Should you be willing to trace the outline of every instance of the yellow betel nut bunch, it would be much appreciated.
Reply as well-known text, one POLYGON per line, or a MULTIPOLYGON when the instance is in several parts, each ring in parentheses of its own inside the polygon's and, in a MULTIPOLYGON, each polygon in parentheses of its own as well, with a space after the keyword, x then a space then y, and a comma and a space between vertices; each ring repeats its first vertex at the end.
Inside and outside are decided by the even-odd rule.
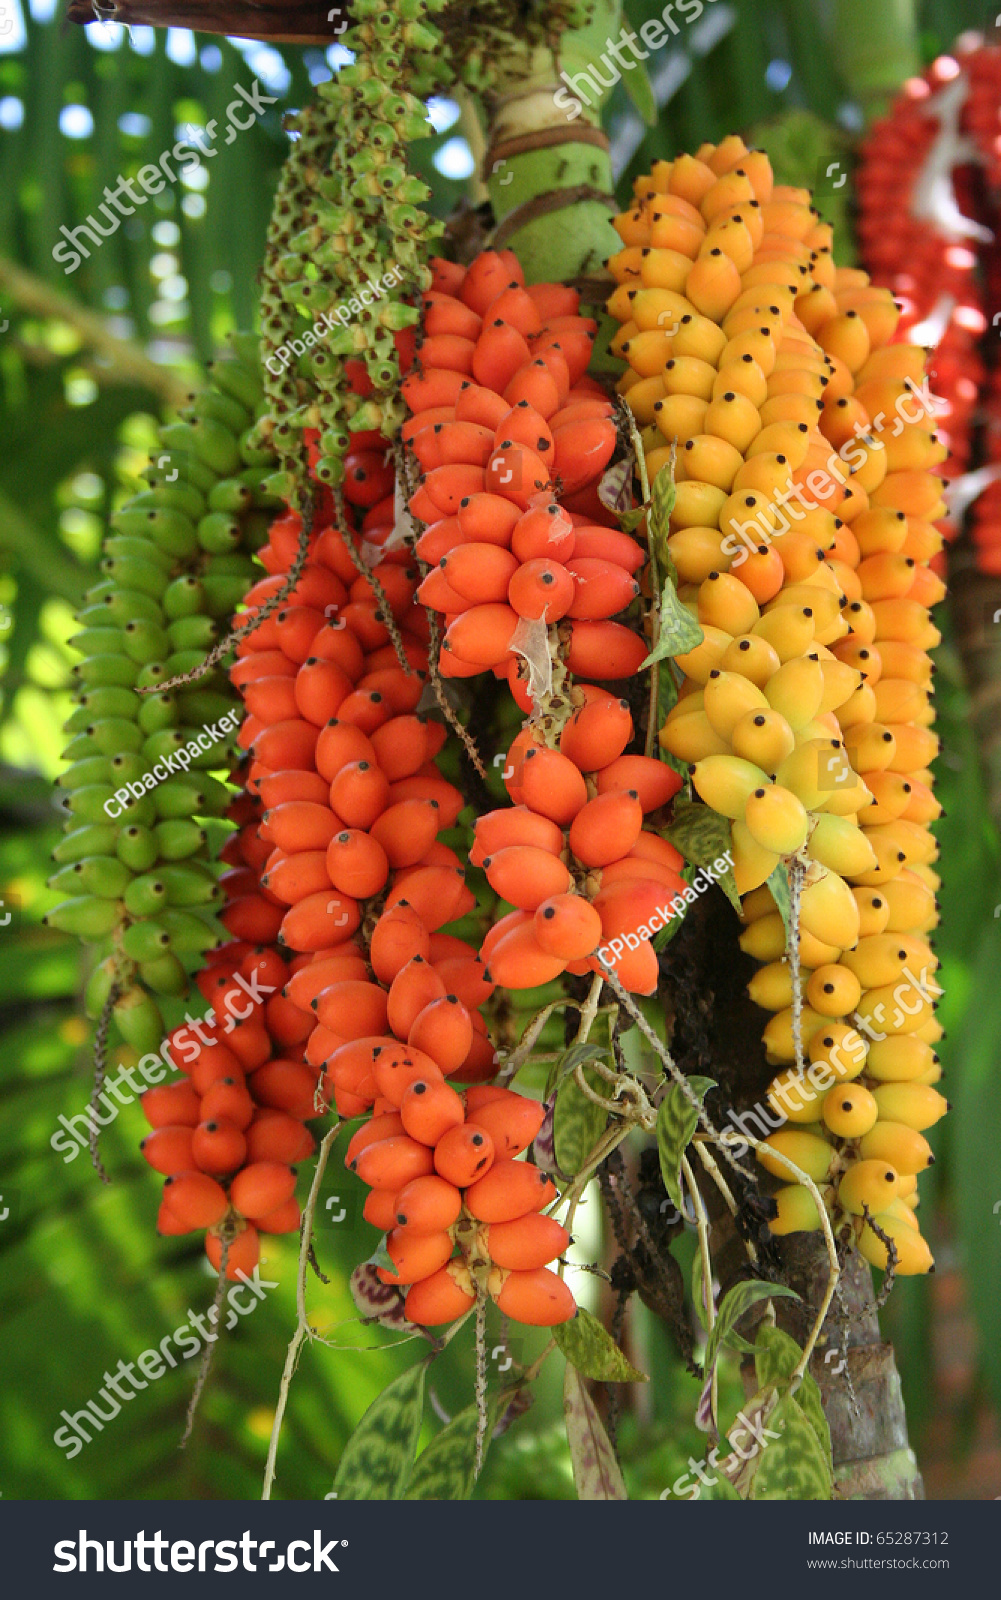
POLYGON ((731 820, 735 877, 743 908, 742 948, 762 963, 749 994, 771 1016, 763 1033, 767 1056, 778 1068, 759 1136, 772 1131, 761 1163, 780 1180, 776 1234, 820 1227, 814 1198, 775 1157, 791 1161, 816 1182, 838 1223, 850 1218, 865 1258, 885 1268, 888 1251, 865 1217, 896 1245, 897 1272, 927 1272, 933 1261, 915 1221, 916 1175, 933 1157, 923 1134, 947 1108, 939 1092, 936 960, 926 938, 937 922, 934 821, 939 814, 928 766, 937 754, 929 652, 941 638, 928 614, 945 590, 929 563, 943 545, 933 523, 946 513, 936 468, 947 456, 934 431, 921 348, 891 343, 900 315, 888 291, 872 287, 864 272, 834 267, 831 229, 819 221, 807 190, 776 186, 768 158, 735 136, 655 167, 635 184, 635 204, 614 223, 625 246, 608 263, 618 285, 607 304, 622 325, 611 346, 628 365, 618 387, 640 424, 649 480, 675 455, 676 497, 667 543, 679 575, 679 596, 701 625, 703 642, 677 659, 686 676, 660 735, 662 747, 693 766, 693 786, 705 804, 731 820), (798 1029, 785 926, 766 880, 793 857, 803 870, 798 932, 801 992, 798 1029))

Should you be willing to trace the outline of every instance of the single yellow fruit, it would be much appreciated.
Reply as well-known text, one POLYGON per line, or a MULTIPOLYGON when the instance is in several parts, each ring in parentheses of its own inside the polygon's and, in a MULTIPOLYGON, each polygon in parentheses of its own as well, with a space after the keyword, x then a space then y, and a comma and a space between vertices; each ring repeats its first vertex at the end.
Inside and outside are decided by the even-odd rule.
POLYGON ((923 1135, 903 1124, 880 1120, 862 1139, 860 1145, 860 1156, 865 1159, 885 1160, 902 1174, 918 1174, 934 1161, 934 1155, 928 1142, 923 1135))
MULTIPOLYGON (((795 1062, 796 1052, 793 1030, 792 1004, 773 1014, 764 1031, 763 1038, 767 1059, 772 1063, 795 1062)), ((801 1013, 800 1033, 804 1051, 811 1036, 825 1020, 808 1005, 803 1005, 801 1013)))
POLYGON ((875 865, 876 857, 870 842, 854 820, 826 813, 817 817, 816 822, 807 844, 808 855, 839 875, 849 877, 870 869, 875 865))
POLYGON ((949 1102, 935 1089, 927 1085, 911 1081, 907 1082, 885 1083, 878 1085, 873 1092, 880 1116, 884 1120, 901 1123, 919 1132, 935 1125, 949 1108, 949 1102))
POLYGON ((770 1153, 775 1152, 791 1161, 817 1183, 823 1183, 829 1175, 835 1152, 829 1142, 813 1133, 794 1128, 780 1130, 770 1135, 756 1151, 756 1157, 763 1168, 774 1176, 788 1180, 792 1175, 770 1153))
POLYGON ((778 1190, 774 1196, 778 1209, 778 1216, 769 1222, 769 1228, 774 1235, 779 1236, 805 1231, 815 1231, 822 1226, 820 1215, 812 1194, 803 1185, 791 1184, 778 1190))
MULTIPOLYGON (((866 1073, 880 1084, 890 1084, 918 1081, 932 1068, 939 1066, 938 1058, 930 1044, 912 1034, 895 1036, 870 1044, 866 1073)), ((891 1120, 908 1120, 903 1118, 891 1118, 891 1120)))
POLYGON ((744 814, 744 823, 756 843, 764 849, 774 851, 780 855, 791 855, 805 843, 809 829, 809 817, 802 803, 792 791, 778 784, 767 784, 754 790, 748 799, 744 814))
POLYGON ((834 1018, 844 1017, 854 1010, 861 996, 861 989, 858 979, 845 965, 838 963, 829 963, 812 972, 805 993, 811 1007, 822 1015, 834 1018))
POLYGON ((795 732, 814 719, 820 709, 824 688, 824 678, 820 662, 801 657, 784 663, 768 682, 764 692, 768 704, 782 715, 795 732))
POLYGON ((779 863, 780 857, 776 852, 764 848, 754 839, 743 820, 735 820, 732 824, 733 855, 734 861, 733 870, 738 894, 742 895, 764 884, 779 863))
POLYGON ((838 1185, 838 1203, 844 1211, 861 1216, 863 1204, 874 1214, 884 1210, 900 1193, 901 1179, 895 1168, 889 1162, 870 1159, 854 1161, 841 1175, 838 1185))
POLYGON ((857 942, 859 935, 859 911, 848 885, 838 874, 822 868, 824 876, 804 889, 801 896, 801 924, 809 932, 843 950, 851 949, 857 942))
MULTIPOLYGON (((921 1234, 892 1214, 884 1212, 874 1218, 876 1225, 892 1240, 896 1250, 895 1272, 903 1276, 924 1274, 932 1269, 934 1262, 929 1247, 921 1234)), ((864 1224, 858 1238, 858 1249, 870 1264, 882 1270, 886 1269, 888 1258, 887 1248, 868 1226, 864 1224)))
POLYGON ((759 767, 737 756, 725 755, 712 755, 695 764, 691 779, 697 793, 712 809, 725 816, 735 819, 742 817, 750 795, 768 779, 759 767))
POLYGON ((815 1077, 819 1087, 822 1082, 825 1088, 839 1082, 846 1082, 856 1078, 865 1070, 867 1059, 867 1046, 859 1031, 845 1021, 826 1019, 824 1023, 809 1039, 807 1051, 811 1064, 819 1068, 822 1063, 827 1073, 815 1077))
POLYGON ((768 705, 764 695, 750 680, 736 672, 728 672, 713 668, 704 687, 704 708, 714 732, 729 742, 735 725, 746 712, 767 709, 768 705))

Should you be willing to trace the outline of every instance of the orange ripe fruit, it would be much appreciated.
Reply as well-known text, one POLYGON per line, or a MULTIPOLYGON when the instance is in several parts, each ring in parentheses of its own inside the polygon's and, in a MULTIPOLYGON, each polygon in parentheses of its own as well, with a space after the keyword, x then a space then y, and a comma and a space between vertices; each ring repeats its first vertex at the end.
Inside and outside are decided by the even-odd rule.
POLYGON ((418 866, 407 873, 405 879, 399 877, 386 903, 386 915, 400 903, 408 903, 431 933, 475 908, 475 898, 465 886, 461 868, 441 866, 418 866))
POLYGON ((525 753, 521 775, 521 787, 525 803, 530 809, 548 817, 562 827, 570 823, 587 800, 587 791, 582 774, 572 761, 558 751, 535 745, 525 753))
POLYGON ((575 597, 575 581, 568 569, 555 559, 538 557, 519 565, 510 580, 507 596, 509 604, 521 618, 544 619, 548 623, 556 622, 569 612, 575 597))
POLYGON ((574 598, 567 614, 574 619, 600 619, 609 618, 629 605, 639 592, 639 583, 627 570, 615 563, 599 558, 582 556, 575 549, 575 555, 565 564, 574 581, 574 598))
POLYGON ((334 834, 326 848, 325 869, 332 888, 356 899, 364 899, 376 894, 384 887, 389 875, 390 864, 385 851, 377 839, 363 829, 343 829, 334 834))
POLYGON ((175 1083, 158 1085, 146 1091, 139 1099, 148 1123, 154 1129, 166 1126, 182 1126, 195 1127, 200 1119, 200 1097, 190 1083, 184 1081, 175 1083))
POLYGON ((187 1231, 211 1226, 221 1220, 230 1206, 226 1193, 218 1182, 206 1174, 189 1171, 170 1175, 165 1181, 163 1204, 174 1219, 187 1231))
POLYGON ((591 772, 607 766, 619 757, 633 736, 634 729, 628 702, 602 693, 574 712, 561 734, 559 748, 582 772, 591 772))
POLYGON ((262 888, 283 905, 293 905, 306 896, 333 888, 326 866, 325 851, 301 851, 273 862, 260 880, 262 888))
POLYGON ((518 559, 509 551, 498 544, 479 541, 471 541, 454 547, 441 561, 440 568, 447 582, 467 602, 474 605, 505 601, 508 593, 508 587, 518 570, 518 559))
POLYGON ((503 1276, 503 1269, 498 1270, 496 1290, 494 1286, 494 1274, 491 1274, 491 1291, 500 1310, 515 1321, 531 1326, 550 1326, 567 1321, 576 1314, 576 1305, 572 1293, 561 1278, 544 1266, 526 1271, 512 1271, 503 1276))
POLYGON ((496 1158, 512 1158, 526 1149, 539 1131, 545 1116, 545 1108, 541 1103, 509 1090, 500 1090, 497 1097, 478 1106, 474 1121, 489 1133, 493 1141, 496 1158))
POLYGON ((617 791, 613 790, 588 801, 573 819, 569 832, 569 847, 580 862, 589 867, 605 866, 627 854, 640 834, 643 823, 643 809, 635 791, 617 791))
POLYGON ((646 641, 632 629, 621 624, 606 620, 574 621, 572 636, 567 658, 567 667, 576 677, 614 679, 632 677, 637 673, 648 652, 646 641))
POLYGON ((473 1030, 468 1010, 453 994, 432 1000, 415 1018, 408 1035, 408 1044, 425 1053, 434 1060, 444 1075, 458 1069, 465 1060, 472 1044, 473 1030))
POLYGON ((553 1218, 531 1213, 508 1222, 490 1224, 482 1230, 481 1237, 489 1257, 496 1265, 510 1270, 527 1271, 544 1266, 564 1253, 571 1242, 569 1231, 553 1218))
POLYGON ((423 860, 434 843, 441 824, 439 806, 432 799, 412 799, 390 804, 372 826, 371 835, 385 853, 391 867, 395 869, 415 865, 423 860))
POLYGON ((449 1233, 444 1231, 418 1235, 408 1230, 394 1229, 387 1234, 386 1248, 396 1268, 395 1274, 384 1268, 377 1268, 377 1275, 384 1284, 410 1284, 427 1278, 441 1269, 452 1255, 453 1242, 449 1233))
POLYGON ((503 1158, 494 1161, 488 1172, 468 1188, 465 1199, 467 1208, 477 1220, 489 1223, 511 1221, 527 1213, 540 1211, 558 1197, 556 1187, 541 1170, 526 1162, 503 1158))
MULTIPOLYGON (((330 785, 343 767, 351 763, 366 760, 373 765, 377 765, 377 755, 370 738, 355 725, 332 719, 320 732, 316 748, 316 770, 330 785)), ((329 786, 326 793, 322 798, 312 794, 300 797, 305 800, 318 800, 325 805, 329 798, 329 786)))
POLYGON ((442 1136, 434 1150, 433 1163, 435 1171, 448 1182, 459 1188, 464 1188, 489 1172, 494 1159, 494 1146, 489 1134, 475 1122, 467 1122, 460 1126, 453 1127, 442 1136))
MULTIPOLYGON (((311 656, 301 665, 294 681, 291 710, 283 710, 284 717, 301 717, 320 728, 337 715, 338 708, 351 692, 354 686, 351 679, 336 661, 311 656)), ((269 720, 262 711, 248 701, 248 709, 265 720, 269 720)), ((275 678, 275 684, 286 680, 275 678)))
MULTIPOLYGON (((227 1280, 237 1280, 239 1273, 251 1274, 259 1261, 260 1243, 257 1229, 252 1225, 247 1225, 229 1244, 226 1273, 227 1280)), ((223 1245, 219 1234, 210 1230, 205 1238, 205 1253, 218 1274, 221 1267, 223 1245)))
POLYGON ((551 897, 542 902, 535 912, 533 931, 536 942, 543 951, 564 961, 579 960, 589 956, 601 942, 602 930, 600 915, 590 903, 579 894, 568 893, 551 897))
POLYGON ((503 661, 509 650, 510 641, 520 619, 512 607, 501 602, 480 605, 473 605, 456 617, 447 628, 442 647, 445 653, 452 652, 462 661, 483 669, 492 667, 503 661))
POLYGON ((529 845, 515 845, 503 849, 484 858, 482 864, 490 885, 501 898, 520 909, 534 911, 542 900, 568 891, 572 883, 571 874, 559 857, 545 850, 529 845))
POLYGON ((664 762, 644 756, 624 754, 598 770, 595 775, 599 796, 616 790, 635 791, 644 813, 658 809, 669 801, 682 787, 682 776, 664 762))
POLYGON ((353 1161, 352 1166, 364 1183, 374 1188, 391 1190, 395 1193, 412 1179, 430 1174, 434 1169, 430 1148, 404 1135, 397 1135, 366 1146, 353 1161))
POLYGON ((443 998, 447 992, 442 977, 431 963, 417 955, 406 964, 393 980, 389 990, 387 1006, 387 1017, 390 1027, 399 1039, 406 1040, 414 1021, 420 1012, 433 1000, 443 998))
POLYGON ((348 1168, 365 1147, 382 1139, 402 1134, 406 1132, 399 1112, 393 1111, 374 1115, 357 1130, 350 1140, 345 1153, 344 1164, 348 1168))
POLYGON ((535 936, 535 923, 530 914, 518 912, 525 921, 507 929, 499 940, 488 950, 486 940, 482 952, 490 981, 503 987, 515 989, 534 988, 549 982, 563 971, 566 964, 564 958, 544 949, 535 936))
POLYGON ((352 896, 327 890, 318 893, 308 894, 291 907, 282 920, 279 931, 282 942, 290 949, 302 952, 326 950, 336 940, 348 938, 359 928, 361 918, 358 903, 352 896))
POLYGON ((511 550, 520 562, 528 563, 539 558, 561 564, 573 553, 575 546, 575 533, 570 515, 553 499, 544 504, 532 507, 521 514, 511 533, 511 550))
POLYGON ((289 1166, 278 1162, 266 1161, 254 1163, 242 1169, 233 1180, 230 1189, 230 1199, 235 1209, 252 1218, 266 1216, 292 1197, 295 1188, 296 1174, 289 1166))
POLYGON ((421 1326, 436 1326, 455 1320, 467 1312, 476 1302, 469 1271, 462 1262, 454 1261, 430 1276, 414 1284, 408 1291, 404 1304, 404 1312, 408 1320, 421 1326))
POLYGON ((420 955, 426 960, 430 953, 430 931, 414 908, 404 899, 382 914, 373 931, 370 943, 369 958, 373 970, 380 983, 390 984, 400 970, 415 956, 420 955))
POLYGON ((274 1161, 288 1164, 305 1159, 316 1146, 311 1134, 301 1121, 286 1112, 270 1108, 262 1108, 255 1113, 254 1120, 246 1130, 247 1159, 251 1162, 274 1161))
POLYGON ((495 1076, 499 1066, 499 1057, 488 1034, 474 1028, 472 1043, 466 1058, 452 1075, 461 1083, 483 1082, 495 1076))
MULTIPOLYGON (((366 760, 359 760, 342 767, 331 783, 330 802, 336 823, 338 818, 349 827, 368 830, 389 802, 389 781, 379 767, 366 760)), ((331 831, 326 845, 339 829, 338 823, 331 831)))
POLYGON ((298 1232, 301 1220, 301 1211, 294 1196, 265 1216, 256 1218, 255 1224, 259 1232, 277 1234, 298 1232))
POLYGON ((168 1176, 191 1170, 196 1166, 193 1154, 193 1128, 185 1125, 172 1126, 166 1125, 156 1129, 142 1140, 139 1147, 144 1157, 154 1170, 168 1176))
POLYGON ((484 964, 471 949, 468 956, 450 956, 433 963, 435 971, 444 984, 445 993, 456 996, 472 1014, 492 995, 495 986, 486 979, 484 964))
POLYGON ((387 1039, 383 1045, 374 1049, 376 1085, 381 1096, 396 1106, 401 1106, 404 1093, 409 1084, 420 1078, 434 1083, 444 1078, 436 1062, 428 1055, 418 1048, 387 1039))
POLYGON ((372 1189, 367 1196, 363 1208, 363 1218, 382 1232, 388 1232, 395 1224, 395 1209, 396 1189, 372 1189))
POLYGON ((215 1175, 233 1172, 241 1167, 246 1158, 246 1142, 243 1132, 234 1124, 221 1120, 205 1119, 193 1132, 191 1143, 191 1152, 195 1166, 200 1170, 215 1175))
POLYGON ((335 984, 321 992, 313 1004, 321 1023, 348 1040, 364 1038, 386 1032, 387 1024, 387 993, 380 985, 358 980, 347 980, 335 984))
POLYGON ((395 1207, 395 1221, 398 1226, 416 1234, 433 1233, 450 1228, 459 1216, 462 1205, 462 1195, 457 1187, 435 1174, 418 1178, 403 1186, 396 1196, 395 1207))
MULTIPOLYGON (((391 784, 412 776, 436 753, 428 741, 436 726, 425 722, 408 712, 394 717, 372 732, 371 740, 380 767, 391 784)), ((420 679, 414 679, 415 686, 420 690, 420 679)))
POLYGON ((417 1078, 409 1084, 402 1097, 400 1114, 406 1133, 412 1138, 423 1144, 434 1147, 449 1129, 461 1125, 465 1118, 465 1110, 460 1096, 444 1082, 417 1078))
POLYGON ((284 1111, 301 1121, 319 1115, 314 1105, 317 1076, 315 1070, 301 1063, 277 1059, 264 1064, 251 1075, 250 1089, 258 1105, 284 1111))
POLYGON ((558 857, 564 846, 562 831, 556 823, 522 805, 483 813, 475 822, 475 841, 470 854, 471 864, 481 866, 486 856, 516 845, 531 845, 558 857))

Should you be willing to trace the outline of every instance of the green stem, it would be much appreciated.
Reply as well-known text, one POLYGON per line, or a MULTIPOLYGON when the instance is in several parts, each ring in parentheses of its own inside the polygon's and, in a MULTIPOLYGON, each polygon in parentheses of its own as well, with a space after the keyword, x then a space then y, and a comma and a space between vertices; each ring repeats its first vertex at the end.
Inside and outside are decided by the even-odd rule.
POLYGON ((882 113, 904 80, 921 72, 917 0, 883 0, 874 5, 871 0, 835 0, 833 30, 834 51, 847 87, 862 106, 867 124, 882 113))

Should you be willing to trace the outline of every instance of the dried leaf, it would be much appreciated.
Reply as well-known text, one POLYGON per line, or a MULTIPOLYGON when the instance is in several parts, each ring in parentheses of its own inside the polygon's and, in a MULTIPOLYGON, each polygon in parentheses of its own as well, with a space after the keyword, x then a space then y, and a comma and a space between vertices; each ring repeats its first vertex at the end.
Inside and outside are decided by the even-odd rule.
POLYGON ((549 633, 546 621, 542 618, 533 619, 521 617, 509 641, 509 649, 522 657, 527 662, 529 670, 528 691, 530 697, 536 705, 552 691, 553 667, 549 644, 549 633))
POLYGON ((600 1321, 581 1306, 575 1317, 554 1327, 552 1331, 557 1343, 567 1359, 582 1376, 605 1382, 648 1381, 646 1375, 631 1365, 600 1321))
POLYGON ((579 1500, 626 1500, 628 1496, 620 1467, 599 1415, 581 1377, 573 1365, 567 1362, 564 1381, 564 1411, 574 1479, 579 1500))

